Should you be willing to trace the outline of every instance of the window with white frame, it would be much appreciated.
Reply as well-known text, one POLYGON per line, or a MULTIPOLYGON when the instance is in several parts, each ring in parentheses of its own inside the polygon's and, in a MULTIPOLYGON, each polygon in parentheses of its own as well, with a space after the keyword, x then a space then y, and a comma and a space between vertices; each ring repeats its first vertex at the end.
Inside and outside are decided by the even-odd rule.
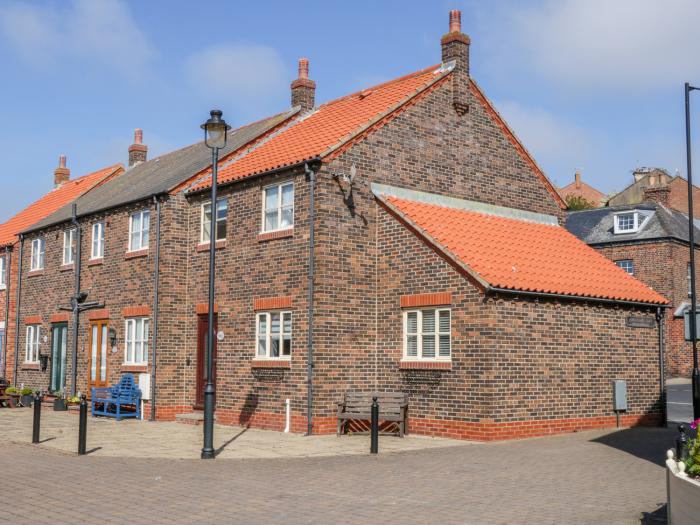
POLYGON ((150 211, 144 210, 132 214, 130 217, 129 230, 129 251, 137 251, 149 248, 150 217, 150 211))
POLYGON ((634 275, 634 268, 633 261, 629 259, 624 259, 626 260, 621 260, 615 261, 615 264, 619 267, 626 271, 629 275, 634 275))
POLYGON ((77 231, 74 227, 73 229, 68 230, 64 231, 63 240, 63 265, 69 265, 74 263, 76 245, 75 247, 77 231))
POLYGON ((449 308, 442 309, 424 309, 404 311, 404 360, 449 360, 451 356, 451 313, 449 308))
POLYGON ((144 317, 140 318, 130 318, 125 321, 125 364, 134 365, 146 365, 148 361, 149 327, 150 323, 149 318, 144 317))
POLYGON ((7 280, 6 276, 7 272, 7 261, 6 256, 2 256, 1 258, 0 256, 0 289, 2 289, 6 288, 6 284, 7 280))
POLYGON ((293 227, 294 223, 294 183, 291 181, 270 186, 264 188, 263 193, 263 231, 267 232, 288 229, 293 227))
POLYGON ((41 329, 40 325, 27 325, 26 330, 25 353, 25 363, 36 363, 39 361, 39 357, 40 335, 41 329))
POLYGON ((42 238, 32 239, 31 248, 31 257, 30 270, 32 271, 44 269, 45 259, 45 240, 42 238))
MULTIPOLYGON (((227 199, 217 199, 216 214, 216 228, 215 237, 217 241, 226 239, 227 215, 227 199)), ((209 243, 211 238, 211 202, 202 204, 201 211, 201 226, 200 243, 209 243)))
POLYGON ((100 259, 104 257, 105 222, 97 222, 92 225, 91 259, 100 259))
POLYGON ((257 343, 256 358, 263 359, 288 359, 291 357, 292 329, 292 315, 290 311, 276 311, 272 312, 261 312, 256 315, 256 339, 257 343))
POLYGON ((634 233, 640 230, 647 218, 647 216, 637 211, 632 211, 630 212, 618 213, 614 215, 614 234, 634 233))

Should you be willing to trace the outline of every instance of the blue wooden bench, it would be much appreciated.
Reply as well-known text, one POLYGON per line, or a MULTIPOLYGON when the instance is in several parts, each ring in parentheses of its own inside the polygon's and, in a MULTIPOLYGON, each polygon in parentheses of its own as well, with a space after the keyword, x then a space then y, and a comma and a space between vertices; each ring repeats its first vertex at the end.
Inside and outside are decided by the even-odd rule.
POLYGON ((140 419, 141 415, 141 402, 142 394, 136 383, 132 374, 124 374, 118 385, 105 388, 92 388, 92 395, 91 404, 93 417, 100 415, 108 417, 115 417, 118 422, 123 418, 135 418, 140 419))

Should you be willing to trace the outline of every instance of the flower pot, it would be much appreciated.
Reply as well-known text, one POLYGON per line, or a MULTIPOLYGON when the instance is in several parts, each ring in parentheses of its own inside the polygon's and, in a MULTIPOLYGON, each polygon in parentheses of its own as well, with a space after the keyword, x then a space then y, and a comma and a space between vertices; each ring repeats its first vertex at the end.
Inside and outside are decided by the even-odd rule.
POLYGON ((26 407, 31 407, 34 398, 32 394, 22 394, 21 397, 21 404, 26 407))
POLYGON ((53 407, 54 411, 67 411, 67 405, 64 399, 56 398, 58 399, 54 399, 53 403, 53 407))

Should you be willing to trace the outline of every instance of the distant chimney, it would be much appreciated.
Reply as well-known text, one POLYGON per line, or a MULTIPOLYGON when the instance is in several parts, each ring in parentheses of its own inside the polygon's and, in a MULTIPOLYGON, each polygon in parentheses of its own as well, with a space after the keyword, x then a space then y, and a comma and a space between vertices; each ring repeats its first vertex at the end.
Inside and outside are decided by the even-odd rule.
POLYGON ((667 185, 663 186, 651 186, 644 189, 644 200, 657 202, 665 206, 669 207, 670 205, 671 188, 667 185))
POLYGON ((135 129, 134 134, 134 143, 128 148, 129 158, 129 168, 147 160, 147 153, 148 149, 146 145, 143 144, 143 133, 142 129, 135 129))
POLYGON ((66 167, 66 155, 59 155, 59 166, 55 169, 54 174, 54 187, 57 188, 61 186, 70 180, 70 169, 66 167))
POLYGON ((581 174, 579 170, 578 169, 575 173, 575 186, 577 189, 581 187, 581 174))
POLYGON ((441 40, 442 56, 442 63, 445 64, 451 61, 455 61, 455 69, 453 75, 453 105, 458 114, 463 115, 468 111, 469 101, 469 58, 470 38, 461 31, 461 12, 458 10, 451 10, 449 14, 449 32, 443 36, 441 40))
POLYGON ((310 111, 315 105, 315 93, 316 85, 314 81, 309 78, 309 61, 305 58, 300 58, 298 64, 298 78, 291 83, 291 101, 292 107, 300 106, 302 111, 310 111))

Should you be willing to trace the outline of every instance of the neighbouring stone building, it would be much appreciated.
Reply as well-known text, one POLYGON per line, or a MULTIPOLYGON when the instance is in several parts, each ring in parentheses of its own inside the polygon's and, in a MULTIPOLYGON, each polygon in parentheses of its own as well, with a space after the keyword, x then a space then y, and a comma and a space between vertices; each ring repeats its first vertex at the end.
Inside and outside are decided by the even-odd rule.
POLYGON ((117 178, 75 201, 82 235, 81 265, 75 265, 68 205, 25 232, 18 344, 19 380, 45 389, 54 376, 76 390, 115 382, 124 371, 136 373, 149 398, 146 412, 164 420, 195 412, 201 405, 207 325, 208 248, 213 231, 217 233, 216 354, 217 421, 282 430, 286 403, 290 399, 292 431, 334 432, 336 404, 347 390, 399 390, 409 394, 409 431, 457 438, 498 439, 614 425, 611 380, 627 380, 630 407, 621 419, 626 425, 660 421, 657 315, 667 299, 627 274, 564 229, 564 201, 469 74, 469 37, 461 32, 460 12, 452 11, 439 64, 318 106, 307 60, 300 60, 298 78, 291 84, 293 110, 231 132, 219 171, 219 201, 208 202, 211 172, 202 143, 153 160, 143 158, 117 178), (67 303, 76 271, 81 267, 81 287, 99 307, 81 314, 77 354, 73 354, 71 330, 65 336, 66 359, 59 374, 39 369, 37 357, 51 348, 40 336, 69 321, 58 308, 67 303), (34 245, 45 250, 43 268, 35 268, 34 245))

